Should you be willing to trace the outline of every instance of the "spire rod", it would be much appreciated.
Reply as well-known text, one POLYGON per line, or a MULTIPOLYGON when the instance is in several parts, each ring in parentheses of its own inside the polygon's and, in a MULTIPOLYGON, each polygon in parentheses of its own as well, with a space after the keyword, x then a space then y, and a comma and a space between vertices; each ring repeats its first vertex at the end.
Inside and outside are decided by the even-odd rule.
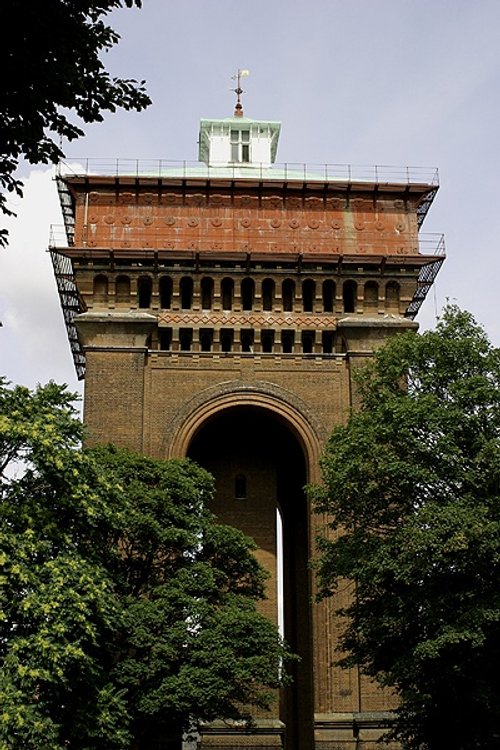
POLYGON ((237 96, 237 101, 235 107, 234 116, 239 117, 243 117, 243 107, 241 103, 241 95, 245 93, 241 87, 241 78, 249 75, 250 74, 249 70, 245 69, 238 69, 237 74, 230 77, 238 83, 235 89, 231 89, 237 96))

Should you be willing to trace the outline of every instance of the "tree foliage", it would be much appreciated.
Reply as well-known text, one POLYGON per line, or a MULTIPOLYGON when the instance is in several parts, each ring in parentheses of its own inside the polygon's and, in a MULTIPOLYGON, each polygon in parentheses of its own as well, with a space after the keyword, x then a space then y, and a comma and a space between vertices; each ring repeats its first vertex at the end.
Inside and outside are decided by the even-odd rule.
POLYGON ((205 506, 214 491, 211 476, 189 461, 156 461, 110 447, 81 451, 82 428, 75 414, 70 393, 52 383, 33 392, 23 388, 10 389, 3 383, 0 388, 1 525, 0 530, 0 749, 5 750, 68 750, 122 750, 131 746, 148 748, 155 739, 189 727, 193 719, 246 718, 251 706, 269 706, 274 690, 284 682, 281 665, 288 655, 273 625, 256 611, 256 600, 264 595, 265 576, 251 553, 252 543, 238 531, 218 524, 205 506))
POLYGON ((500 353, 469 314, 448 306, 435 332, 402 335, 389 342, 359 376, 361 408, 350 416, 348 423, 333 430, 322 464, 325 486, 314 491, 319 511, 331 513, 332 538, 321 542, 320 578, 323 596, 335 596, 341 581, 352 580, 352 603, 341 612, 346 618, 342 646, 345 650, 344 666, 359 663, 365 672, 394 689, 400 702, 393 734, 406 750, 483 750, 497 745, 500 739, 500 353))
POLYGON ((275 627, 255 609, 255 601, 264 597, 266 575, 251 552, 255 545, 237 529, 218 524, 206 507, 214 492, 212 477, 191 462, 162 462, 111 448, 93 450, 93 457, 120 489, 120 504, 124 511, 123 522, 114 544, 113 578, 118 588, 124 618, 118 660, 114 673, 116 684, 127 696, 134 737, 146 740, 153 734, 161 735, 170 726, 182 726, 190 716, 207 721, 219 718, 249 720, 249 706, 269 707, 274 697, 272 690, 282 685, 281 662, 289 656, 281 643, 275 627))
POLYGON ((0 460, 1 464, 0 591, 0 747, 4 750, 17 748, 59 750, 67 743, 72 747, 81 732, 82 744, 78 747, 113 748, 123 747, 129 733, 124 728, 125 706, 118 690, 109 682, 106 671, 111 661, 105 659, 119 613, 111 579, 101 564, 94 544, 104 545, 108 511, 105 492, 94 466, 79 449, 82 431, 73 409, 70 394, 52 383, 32 394, 25 388, 8 389, 3 383, 0 392, 0 460), (91 737, 95 731, 100 738, 93 745, 91 737))
MULTIPOLYGON (((14 176, 21 157, 34 164, 56 162, 64 155, 58 143, 60 137, 72 141, 83 135, 83 130, 75 121, 73 115, 85 123, 101 122, 105 111, 113 112, 118 108, 141 110, 150 103, 142 82, 109 76, 100 56, 118 42, 120 36, 102 20, 112 10, 121 7, 141 6, 141 0, 46 0, 42 3, 35 0, 4 0, 2 7, 4 22, 4 33, 0 50, 0 67, 3 72, 0 111, 0 185, 3 191, 22 193, 22 182, 14 176)), ((6 197, 4 192, 0 197, 0 210, 12 215, 6 204, 6 197)), ((0 244, 5 244, 7 233, 3 229, 0 233, 0 244)))

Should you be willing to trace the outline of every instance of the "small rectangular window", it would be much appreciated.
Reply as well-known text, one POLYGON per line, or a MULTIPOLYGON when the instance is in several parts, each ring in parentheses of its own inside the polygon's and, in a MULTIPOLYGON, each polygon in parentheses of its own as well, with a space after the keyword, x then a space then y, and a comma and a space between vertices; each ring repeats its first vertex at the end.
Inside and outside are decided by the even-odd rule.
POLYGON ((323 331, 322 336, 322 348, 324 354, 332 354, 334 351, 334 339, 335 335, 333 331, 323 331))
POLYGON ((241 344, 241 348, 242 352, 249 353, 253 353, 254 333, 253 329, 241 329, 240 336, 241 344))
POLYGON ((188 328, 181 328, 179 331, 179 335, 180 351, 191 351, 193 336, 193 330, 188 328))
POLYGON ((233 335, 234 333, 232 329, 220 329, 220 347, 222 352, 227 353, 231 352, 233 344, 233 335))
POLYGON ((246 476, 242 474, 236 475, 234 484, 235 486, 235 500, 247 500, 247 483, 246 476))
POLYGON ((301 336, 302 340, 302 350, 304 354, 312 354, 314 349, 314 331, 303 331, 301 336))
POLYGON ((168 352, 171 348, 172 336, 172 329, 168 328, 164 329, 159 329, 159 341, 160 349, 168 352))
POLYGON ((231 130, 230 136, 231 154, 231 161, 234 163, 250 163, 250 130, 231 130))
POLYGON ((272 353, 274 345, 274 330, 261 330, 261 335, 262 353, 272 353))
POLYGON ((294 346, 295 340, 295 335, 294 331, 289 331, 283 330, 281 336, 283 353, 293 353, 294 346))

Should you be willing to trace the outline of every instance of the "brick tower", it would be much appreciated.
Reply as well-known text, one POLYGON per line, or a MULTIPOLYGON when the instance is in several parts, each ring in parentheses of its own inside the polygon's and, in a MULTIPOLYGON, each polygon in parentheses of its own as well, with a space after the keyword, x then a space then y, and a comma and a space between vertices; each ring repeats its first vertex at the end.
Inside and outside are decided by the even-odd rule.
POLYGON ((217 493, 214 510, 222 521, 240 527, 257 541, 259 559, 271 574, 263 610, 275 622, 283 611, 285 637, 302 659, 295 668, 294 683, 268 715, 256 717, 257 731, 251 737, 222 722, 203 728, 201 748, 286 748, 290 750, 372 750, 391 705, 389 698, 356 670, 344 671, 332 666, 339 629, 332 613, 339 601, 314 603, 310 560, 324 519, 312 514, 302 489, 306 483, 319 481, 318 457, 333 426, 344 420, 353 401, 352 371, 389 336, 417 326, 413 320, 445 256, 441 239, 418 234, 437 189, 436 171, 371 167, 274 165, 281 124, 245 118, 238 107, 233 118, 201 121, 197 164, 123 161, 61 169, 57 179, 66 228, 65 246, 52 242, 51 255, 78 375, 85 378, 84 418, 93 442, 113 442, 159 458, 190 456, 215 474, 217 493), (277 572, 278 539, 283 547, 282 575, 277 572))

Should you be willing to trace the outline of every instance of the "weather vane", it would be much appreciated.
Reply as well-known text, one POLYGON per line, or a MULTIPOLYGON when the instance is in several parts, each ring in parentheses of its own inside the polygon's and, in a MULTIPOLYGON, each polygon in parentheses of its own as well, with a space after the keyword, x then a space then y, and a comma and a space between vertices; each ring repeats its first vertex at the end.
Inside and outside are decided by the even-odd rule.
POLYGON ((238 69, 237 74, 230 77, 238 83, 235 89, 231 89, 237 96, 237 100, 234 113, 234 116, 241 117, 243 116, 243 108, 241 102, 241 95, 245 93, 241 87, 241 78, 249 75, 250 71, 246 69, 238 69))

